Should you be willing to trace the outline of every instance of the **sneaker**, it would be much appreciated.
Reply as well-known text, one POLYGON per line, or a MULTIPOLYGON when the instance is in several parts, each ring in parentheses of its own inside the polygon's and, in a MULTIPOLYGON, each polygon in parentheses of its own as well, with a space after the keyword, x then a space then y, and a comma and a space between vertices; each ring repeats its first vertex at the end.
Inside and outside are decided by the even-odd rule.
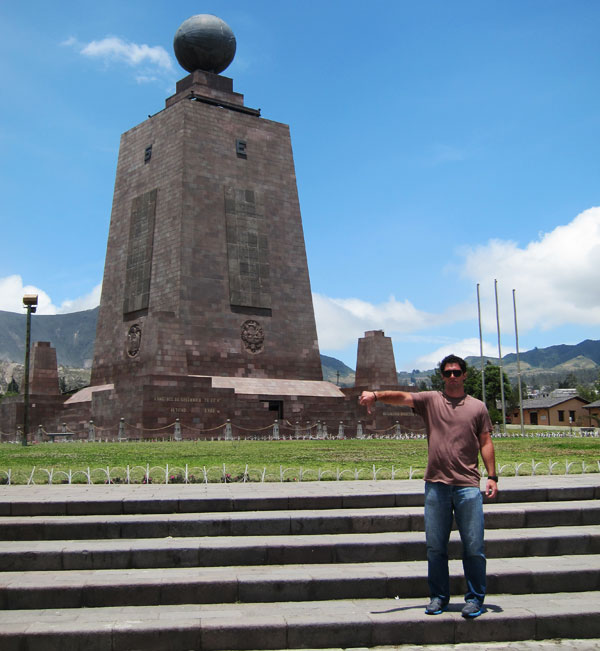
POLYGON ((442 613, 446 609, 447 605, 442 599, 438 597, 433 597, 425 609, 425 613, 429 615, 437 615, 442 613))
POLYGON ((481 615, 484 611, 483 606, 476 601, 472 600, 471 601, 467 601, 461 612, 462 616, 466 618, 475 618, 481 615))

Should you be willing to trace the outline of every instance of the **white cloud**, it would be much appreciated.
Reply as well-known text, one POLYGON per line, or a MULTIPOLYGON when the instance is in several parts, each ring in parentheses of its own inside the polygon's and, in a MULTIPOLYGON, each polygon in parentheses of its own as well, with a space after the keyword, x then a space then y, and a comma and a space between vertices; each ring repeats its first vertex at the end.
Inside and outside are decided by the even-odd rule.
POLYGON ((139 84, 148 83, 152 83, 160 80, 155 76, 141 75, 137 75, 136 78, 136 82, 139 84))
POLYGON ((484 245, 462 251, 464 258, 463 275, 480 285, 483 329, 488 332, 496 330, 496 314, 494 290, 494 279, 498 279, 499 309, 501 320, 501 330, 514 329, 514 319, 512 289, 516 290, 517 315, 519 331, 524 332, 537 328, 547 330, 560 326, 572 324, 600 325, 600 208, 592 208, 580 214, 569 224, 558 227, 522 248, 512 241, 493 240, 484 245))
POLYGON ((428 160, 429 164, 435 166, 450 163, 461 162, 467 159, 467 154, 465 150, 451 145, 441 144, 436 144, 431 149, 428 160))
POLYGON ((380 329, 393 339, 396 347, 403 346, 404 357, 412 342, 421 351, 431 347, 432 352, 418 357, 412 363, 419 368, 429 368, 450 352, 463 356, 479 355, 479 338, 457 339, 439 334, 452 324, 467 322, 467 332, 477 332, 476 284, 480 283, 482 329, 495 343, 484 342, 484 355, 497 356, 497 332, 494 280, 498 280, 499 307, 503 345, 502 353, 514 352, 503 343, 514 338, 514 317, 512 289, 516 290, 517 311, 519 332, 549 330, 561 326, 600 325, 600 208, 592 208, 580 214, 569 223, 556 228, 521 248, 513 241, 496 239, 480 246, 462 250, 461 274, 472 282, 473 294, 468 300, 441 313, 429 313, 420 310, 407 299, 399 301, 392 297, 382 304, 373 304, 358 298, 339 299, 317 294, 313 296, 320 347, 332 353, 349 347, 368 330, 380 329))
POLYGON ((385 302, 376 305, 357 298, 340 299, 327 297, 320 294, 312 294, 320 347, 329 350, 339 350, 354 342, 368 330, 384 330, 387 337, 419 331, 464 318, 464 308, 460 306, 453 307, 450 311, 440 314, 433 314, 418 310, 409 300, 399 301, 392 296, 385 302))
POLYGON ((22 310, 22 299, 25 294, 38 294, 38 301, 37 314, 50 315, 64 313, 68 313, 90 309, 98 306, 100 301, 101 285, 96 286, 89 294, 75 299, 67 299, 58 307, 54 305, 49 295, 41 289, 32 285, 24 285, 21 276, 17 275, 0 278, 0 310, 18 312, 22 310))
POLYGON ((86 310, 95 308, 100 304, 100 300, 102 285, 99 284, 93 288, 91 292, 81 297, 74 299, 68 299, 63 302, 58 309, 58 313, 68 313, 86 310))
MULTIPOLYGON (((415 363, 417 368, 424 368, 428 369, 433 368, 446 356, 450 354, 454 354, 464 358, 470 356, 480 356, 480 342, 478 338, 470 338, 459 341, 455 341, 444 345, 429 353, 418 358, 415 363)), ((484 356, 497 357, 498 353, 497 345, 491 343, 483 340, 483 352, 484 356)), ((508 353, 515 351, 502 349, 503 356, 508 353)))
POLYGON ((71 37, 62 42, 61 45, 74 48, 84 56, 102 61, 106 63, 123 63, 139 71, 135 78, 138 83, 145 83, 164 80, 165 75, 173 72, 173 65, 172 58, 162 46, 153 46, 128 42, 118 37, 110 36, 99 40, 95 40, 88 43, 82 43, 75 38, 71 37))
POLYGON ((49 296, 42 290, 32 285, 24 285, 22 279, 19 275, 12 275, 0 279, 0 309, 5 311, 18 312, 24 311, 22 307, 22 299, 25 294, 38 294, 38 304, 37 313, 44 314, 56 314, 56 308, 53 304, 49 296))
POLYGON ((121 61, 133 66, 138 66, 141 64, 150 63, 164 70, 171 70, 173 66, 170 56, 162 46, 149 46, 145 44, 140 45, 133 43, 127 42, 117 37, 107 37, 101 40, 90 42, 81 49, 81 53, 86 56, 98 58, 111 61, 121 61))

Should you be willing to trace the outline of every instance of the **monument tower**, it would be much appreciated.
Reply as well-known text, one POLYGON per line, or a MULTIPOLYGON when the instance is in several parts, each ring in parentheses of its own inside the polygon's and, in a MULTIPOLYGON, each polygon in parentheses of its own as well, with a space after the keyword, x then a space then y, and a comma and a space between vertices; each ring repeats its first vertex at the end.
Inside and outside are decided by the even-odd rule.
MULTIPOLYGON (((391 342, 381 331, 367 332, 359 342, 356 386, 342 389, 323 380, 289 130, 288 126, 262 118, 259 110, 244 106, 243 96, 233 90, 233 80, 221 75, 235 56, 236 43, 232 30, 216 16, 198 15, 184 21, 175 34, 174 47, 177 60, 190 74, 178 82, 165 108, 121 136, 90 385, 65 399, 57 389, 56 354, 47 342, 36 347, 40 385, 31 409, 31 426, 55 430, 65 422, 74 431, 85 431, 91 419, 105 436, 115 437, 119 422, 136 429, 135 437, 148 438, 171 429, 178 418, 183 437, 202 438, 218 435, 228 418, 242 436, 273 427, 274 419, 295 431, 308 423, 311 430, 319 423, 336 428, 363 420, 366 430, 390 431, 399 421, 407 428, 420 426, 406 408, 380 404, 371 416, 357 404, 362 388, 398 388, 391 342)), ((23 398, 5 399, 0 406, 0 428, 14 429, 23 413, 23 398)))
MULTIPOLYGON (((232 397, 253 396, 281 414, 285 396, 300 395, 343 399, 343 394, 333 385, 323 382, 289 130, 289 126, 261 118, 260 111, 244 106, 243 96, 233 91, 232 80, 220 74, 234 58, 236 43, 230 27, 216 16, 198 15, 183 22, 174 38, 175 55, 189 75, 177 83, 175 94, 166 100, 166 107, 121 137, 90 389, 93 418, 114 420, 115 408, 148 428, 172 417, 159 415, 167 403, 175 413, 205 427, 225 403, 233 407, 232 397)), ((237 405, 232 418, 244 411, 237 405)))

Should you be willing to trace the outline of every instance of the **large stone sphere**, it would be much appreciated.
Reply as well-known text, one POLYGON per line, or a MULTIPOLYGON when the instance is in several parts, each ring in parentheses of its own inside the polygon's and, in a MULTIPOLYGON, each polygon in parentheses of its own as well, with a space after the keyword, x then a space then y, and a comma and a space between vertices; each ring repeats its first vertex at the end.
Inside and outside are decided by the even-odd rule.
POLYGON ((234 58, 236 50, 236 39, 230 27, 222 20, 214 15, 206 14, 199 14, 189 18, 182 23, 175 34, 173 46, 176 58, 181 66, 188 72, 192 72, 198 69, 218 74, 227 68, 234 58))

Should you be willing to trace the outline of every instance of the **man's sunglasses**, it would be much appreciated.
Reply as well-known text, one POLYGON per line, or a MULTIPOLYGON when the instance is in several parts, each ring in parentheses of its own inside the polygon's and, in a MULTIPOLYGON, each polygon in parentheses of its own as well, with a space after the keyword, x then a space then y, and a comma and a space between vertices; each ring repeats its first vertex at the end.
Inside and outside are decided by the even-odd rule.
POLYGON ((449 378, 452 376, 457 377, 461 377, 464 371, 460 370, 445 370, 441 372, 444 378, 449 378))

